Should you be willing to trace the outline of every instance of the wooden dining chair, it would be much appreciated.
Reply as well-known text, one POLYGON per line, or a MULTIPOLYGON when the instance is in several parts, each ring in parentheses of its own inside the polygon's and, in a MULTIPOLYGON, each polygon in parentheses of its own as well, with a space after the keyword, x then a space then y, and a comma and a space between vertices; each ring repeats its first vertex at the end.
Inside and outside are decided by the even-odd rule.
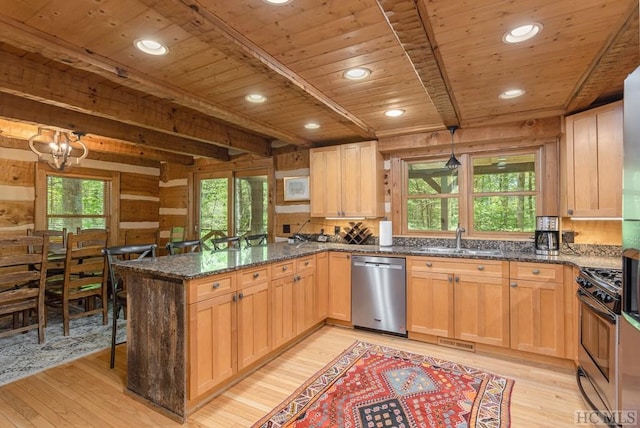
POLYGON ((221 250, 231 248, 240 248, 240 237, 234 236, 230 236, 232 237, 227 237, 215 238, 210 241, 213 246, 214 251, 221 250))
POLYGON ((244 236, 243 238, 248 248, 249 247, 263 245, 267 243, 267 240, 268 236, 265 232, 265 234, 257 234, 244 236))
POLYGON ((192 252, 200 252, 202 248, 202 240, 186 240, 188 241, 169 242, 165 245, 170 255, 192 252))
POLYGON ((48 307, 60 307, 63 315, 63 330, 65 336, 69 335, 70 320, 95 314, 102 314, 103 326, 108 323, 107 287, 108 270, 106 268, 102 251, 106 246, 107 240, 107 235, 105 231, 85 231, 76 234, 72 233, 68 234, 63 276, 48 277, 45 291, 46 303, 48 307))
POLYGON ((140 260, 146 258, 156 258, 157 244, 142 244, 140 245, 134 245, 114 246, 103 249, 109 274, 109 281, 111 293, 112 309, 112 332, 111 345, 110 368, 114 368, 115 360, 115 349, 116 345, 121 343, 116 343, 117 325, 120 310, 122 309, 124 318, 126 319, 126 311, 127 297, 125 284, 121 277, 114 268, 114 263, 118 260, 140 260))
POLYGON ((49 239, 49 251, 60 250, 66 248, 67 228, 63 228, 62 230, 42 229, 33 229, 30 228, 26 230, 28 236, 47 236, 49 239))
POLYGON ((11 327, 8 331, 0 331, 0 337, 28 331, 32 329, 38 329, 38 341, 42 344, 45 340, 45 319, 44 294, 47 268, 48 236, 6 236, 0 237, 0 248, 2 252, 0 259, 0 317, 13 316, 11 327), (30 323, 32 314, 36 314, 37 320, 35 324, 30 323))
POLYGON ((82 246, 99 246, 106 247, 108 240, 108 230, 101 228, 89 228, 83 229, 79 227, 76 230, 76 234, 87 233, 94 233, 99 234, 97 239, 93 241, 77 241, 77 245, 82 246), (102 242, 104 237, 104 243, 102 242))

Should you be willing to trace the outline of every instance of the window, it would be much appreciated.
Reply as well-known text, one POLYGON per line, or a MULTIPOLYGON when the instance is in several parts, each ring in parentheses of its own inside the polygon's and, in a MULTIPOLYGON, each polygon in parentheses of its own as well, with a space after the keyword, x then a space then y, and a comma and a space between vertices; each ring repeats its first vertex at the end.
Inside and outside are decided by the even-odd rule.
POLYGON ((406 225, 409 232, 426 231, 440 231, 455 230, 459 220, 459 199, 458 170, 451 171, 445 167, 443 162, 438 161, 430 162, 415 162, 407 163, 406 173, 407 191, 406 205, 407 221, 406 225))
POLYGON ((47 229, 58 230, 65 228, 71 232, 75 232, 77 228, 86 229, 92 228, 107 229, 108 221, 108 188, 106 180, 85 178, 77 178, 65 176, 49 175, 47 181, 46 217, 47 229))
POLYGON ((485 157, 473 157, 473 179, 472 196, 473 218, 473 230, 477 232, 532 232, 535 228, 537 186, 535 158, 535 154, 529 154, 485 157))
POLYGON ((462 167, 450 172, 444 165, 447 159, 410 161, 403 162, 402 233, 410 235, 428 234, 432 235, 445 234, 450 235, 459 224, 467 230, 469 236, 486 236, 500 234, 529 234, 534 230, 540 192, 539 173, 539 149, 500 154, 461 155, 462 167))
POLYGON ((202 173, 197 176, 199 207, 195 208, 199 215, 198 227, 200 237, 212 238, 218 236, 241 236, 268 232, 269 217, 268 208, 268 176, 266 170, 249 170, 245 171, 218 173, 202 173))

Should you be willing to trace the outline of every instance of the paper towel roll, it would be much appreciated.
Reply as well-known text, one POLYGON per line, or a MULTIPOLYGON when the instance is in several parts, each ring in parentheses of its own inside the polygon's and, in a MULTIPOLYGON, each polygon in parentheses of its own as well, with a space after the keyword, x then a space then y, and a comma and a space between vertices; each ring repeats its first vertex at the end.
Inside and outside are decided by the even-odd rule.
POLYGON ((392 246, 392 221, 379 221, 379 246, 392 246))

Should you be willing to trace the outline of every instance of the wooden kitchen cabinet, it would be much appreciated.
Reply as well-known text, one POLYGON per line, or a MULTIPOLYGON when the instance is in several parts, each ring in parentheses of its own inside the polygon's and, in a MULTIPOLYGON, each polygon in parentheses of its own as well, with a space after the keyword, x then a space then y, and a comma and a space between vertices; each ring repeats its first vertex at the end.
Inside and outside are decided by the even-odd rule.
POLYGON ((316 317, 316 322, 320 322, 326 319, 328 315, 328 297, 329 277, 328 273, 329 269, 328 256, 328 252, 323 252, 316 255, 316 309, 315 313, 316 317))
POLYGON ((340 252, 329 252, 329 266, 328 277, 329 281, 328 298, 328 318, 335 320, 347 322, 351 322, 351 254, 340 252))
POLYGON ((237 350, 235 337, 237 313, 236 298, 236 273, 217 276, 194 281, 189 284, 189 297, 190 302, 188 310, 189 322, 189 339, 188 343, 189 351, 189 378, 188 393, 189 399, 193 400, 210 390, 216 385, 230 378, 236 371, 237 350), (199 298, 202 294, 206 298, 199 298))
POLYGON ((422 257, 411 257, 407 259, 408 271, 408 301, 407 325, 410 332, 420 333, 504 347, 509 347, 509 318, 508 313, 509 295, 507 262, 492 260, 472 260, 422 257))
POLYGON ((510 287, 511 348, 534 353, 560 357, 565 357, 565 319, 564 278, 562 265, 521 262, 510 262, 510 287))
POLYGON ((283 262, 275 263, 272 266, 271 295, 272 307, 272 343, 274 349, 286 343, 294 338, 296 333, 295 324, 295 301, 294 296, 295 274, 295 260, 288 260, 283 262))
POLYGON ((454 337, 454 302, 453 273, 432 272, 434 260, 426 258, 408 258, 407 263, 407 330, 413 332, 444 337, 454 337))
POLYGON ((623 154, 622 150, 623 134, 623 105, 620 101, 566 117, 566 136, 565 161, 566 201, 562 202, 565 209, 564 216, 573 217, 621 217, 621 198, 623 154))
POLYGON ((315 279, 316 264, 315 255, 296 259, 296 275, 294 283, 295 317, 295 327, 296 335, 300 335, 313 326, 316 322, 316 277, 315 279))
POLYGON ((238 370, 243 369, 266 355, 271 351, 271 329, 269 281, 269 267, 261 267, 256 269, 250 269, 240 272, 240 278, 237 296, 237 335, 238 349, 237 354, 238 370))
POLYGON ((384 207, 383 158, 379 152, 376 140, 365 142, 318 148, 310 150, 310 208, 312 217, 384 217, 384 207))

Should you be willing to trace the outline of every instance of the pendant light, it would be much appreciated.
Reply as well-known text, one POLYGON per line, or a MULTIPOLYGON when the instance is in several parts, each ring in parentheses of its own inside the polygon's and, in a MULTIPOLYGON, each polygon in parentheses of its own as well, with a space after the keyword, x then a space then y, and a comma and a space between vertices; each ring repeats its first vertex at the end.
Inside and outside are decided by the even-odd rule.
POLYGON ((455 131, 459 128, 456 126, 450 126, 449 129, 451 136, 451 155, 449 159, 445 165, 448 169, 453 171, 454 170, 461 166, 461 162, 455 157, 454 150, 454 135, 455 131))

